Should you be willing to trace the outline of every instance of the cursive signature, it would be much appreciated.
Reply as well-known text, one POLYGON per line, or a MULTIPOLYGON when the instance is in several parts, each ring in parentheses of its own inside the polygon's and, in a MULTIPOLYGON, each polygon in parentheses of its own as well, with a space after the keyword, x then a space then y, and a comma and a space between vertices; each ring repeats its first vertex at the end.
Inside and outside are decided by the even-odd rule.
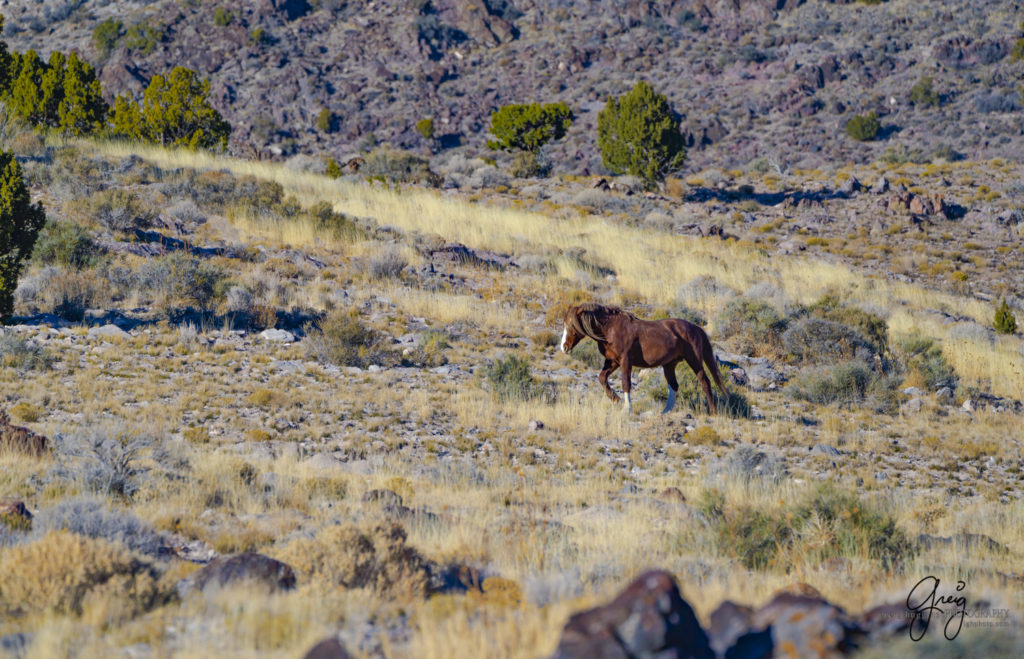
MULTIPOLYGON (((913 641, 919 641, 927 631, 933 613, 949 616, 942 630, 947 640, 954 640, 960 632, 966 611, 966 596, 938 595, 940 579, 934 576, 927 576, 917 583, 909 593, 907 599, 907 607, 913 614, 910 625, 910 636, 913 641), (956 620, 955 629, 950 627, 956 620), (952 609, 947 613, 947 608, 951 605, 952 609), (919 630, 915 634, 915 626, 919 630)), ((963 591, 966 585, 965 581, 957 581, 956 593, 963 591)))

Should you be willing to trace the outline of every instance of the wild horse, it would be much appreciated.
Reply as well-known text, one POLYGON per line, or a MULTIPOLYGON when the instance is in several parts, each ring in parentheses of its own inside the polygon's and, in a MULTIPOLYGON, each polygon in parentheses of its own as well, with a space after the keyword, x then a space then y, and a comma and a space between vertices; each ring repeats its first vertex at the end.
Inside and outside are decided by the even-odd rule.
POLYGON ((707 399, 710 413, 716 413, 716 405, 704 367, 705 363, 720 390, 727 395, 708 336, 702 328, 685 320, 672 318, 655 321, 645 321, 618 307, 589 303, 569 308, 565 314, 561 350, 567 354, 584 338, 594 339, 605 360, 598 379, 614 403, 620 400, 608 383, 608 377, 618 368, 622 368, 622 384, 627 412, 631 411, 631 369, 662 367, 669 387, 669 396, 663 414, 674 408, 678 386, 674 368, 681 361, 685 361, 695 373, 707 399))

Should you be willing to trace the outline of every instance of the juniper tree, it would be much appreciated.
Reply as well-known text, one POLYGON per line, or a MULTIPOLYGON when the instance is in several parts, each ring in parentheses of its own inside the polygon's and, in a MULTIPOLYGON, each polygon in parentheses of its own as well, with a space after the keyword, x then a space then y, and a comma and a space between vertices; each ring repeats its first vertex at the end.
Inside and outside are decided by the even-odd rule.
POLYGON ((631 91, 618 98, 609 98, 604 109, 598 114, 598 143, 604 165, 616 174, 630 174, 643 179, 648 187, 663 179, 665 175, 681 167, 685 159, 685 151, 679 120, 665 96, 657 92, 644 81, 639 81, 631 91))
POLYGON ((46 220, 42 204, 33 204, 22 176, 20 165, 11 153, 0 151, 0 321, 4 321, 13 313, 14 294, 24 261, 30 257, 38 235, 46 220))

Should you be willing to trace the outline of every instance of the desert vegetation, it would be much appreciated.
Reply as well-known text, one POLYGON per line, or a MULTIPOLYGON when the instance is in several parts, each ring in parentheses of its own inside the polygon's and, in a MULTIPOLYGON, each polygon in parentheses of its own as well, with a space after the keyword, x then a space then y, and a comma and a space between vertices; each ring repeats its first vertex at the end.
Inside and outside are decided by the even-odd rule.
POLYGON ((1017 98, 1006 77, 1018 59, 1019 19, 962 7, 969 35, 955 39, 925 35, 943 4, 910 8, 899 2, 747 4, 736 49, 713 52, 726 9, 629 9, 590 42, 568 33, 598 27, 571 2, 544 13, 530 3, 408 3, 379 10, 365 26, 354 2, 275 3, 263 14, 221 3, 178 3, 175 12, 111 16, 89 2, 19 14, 0 49, 0 318, 0 650, 19 656, 301 656, 327 638, 357 657, 592 656, 593 620, 611 615, 641 573, 674 608, 654 616, 691 621, 721 656, 733 641, 716 622, 732 610, 751 643, 772 639, 778 655, 1019 656, 1024 540, 1020 423, 1024 408, 1021 163, 997 155, 1014 148, 1017 98), (668 393, 661 371, 634 371, 633 415, 608 402, 596 379, 604 359, 589 339, 568 356, 558 351, 565 308, 585 300, 620 305, 644 318, 682 317, 708 330, 729 392, 714 391, 719 414, 710 415, 695 376, 681 367, 677 408, 660 415, 668 393), (937 623, 916 643, 903 625, 909 589, 929 575, 964 586, 969 609, 1007 611, 1006 626, 970 628, 951 642, 937 623), (366 77, 362 50, 346 51, 346 86, 304 54, 336 30, 368 40, 398 20, 412 43, 379 48, 413 67, 381 54, 366 77), (228 46, 262 86, 296 90, 304 108, 244 96, 228 46), (461 91, 495 68, 528 70, 537 86, 480 84, 486 102, 461 91), (843 28, 880 24, 893 24, 854 53, 843 28), (796 599, 799 620, 835 622, 826 631, 765 617, 796 599), (44 32, 48 43, 84 43, 95 58, 31 48, 44 32), (925 71, 907 55, 926 37, 939 66, 925 71), (960 131, 965 115, 986 122, 984 147, 960 131), (208 44, 200 67, 180 45, 186 32, 208 44), (558 42, 543 74, 524 51, 558 42), (134 86, 118 75, 129 56, 146 80, 134 86), (295 80, 295 61, 324 76, 317 85, 295 80), (676 66, 694 67, 684 86, 666 73, 676 66), (632 61, 645 62, 648 78, 622 74, 632 61), (670 52, 664 71, 644 53, 670 52), (783 135, 785 148, 748 150, 783 135), (933 122, 905 132, 907 117, 933 122))

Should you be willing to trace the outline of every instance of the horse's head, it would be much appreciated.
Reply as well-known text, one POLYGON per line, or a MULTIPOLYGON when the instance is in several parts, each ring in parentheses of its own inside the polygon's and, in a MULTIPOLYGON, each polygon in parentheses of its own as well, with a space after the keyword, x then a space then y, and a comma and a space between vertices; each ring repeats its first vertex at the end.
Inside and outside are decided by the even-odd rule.
POLYGON ((568 353, 586 336, 581 327, 579 317, 581 310, 579 306, 570 306, 568 309, 564 318, 563 331, 560 347, 563 352, 568 353))

